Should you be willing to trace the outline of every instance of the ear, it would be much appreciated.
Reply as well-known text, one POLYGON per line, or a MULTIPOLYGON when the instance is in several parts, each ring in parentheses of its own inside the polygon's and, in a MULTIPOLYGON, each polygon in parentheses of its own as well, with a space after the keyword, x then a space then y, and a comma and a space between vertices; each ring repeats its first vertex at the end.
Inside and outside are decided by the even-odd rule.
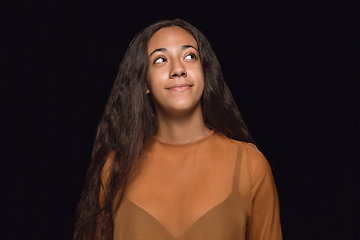
POLYGON ((149 87, 148 89, 148 84, 146 82, 146 94, 149 94, 150 92, 149 87))

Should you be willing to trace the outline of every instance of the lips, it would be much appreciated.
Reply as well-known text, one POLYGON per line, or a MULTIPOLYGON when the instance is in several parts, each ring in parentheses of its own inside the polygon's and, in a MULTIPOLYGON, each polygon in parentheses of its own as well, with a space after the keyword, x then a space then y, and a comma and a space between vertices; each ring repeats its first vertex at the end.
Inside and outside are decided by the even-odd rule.
POLYGON ((185 91, 191 88, 193 85, 189 83, 180 83, 172 85, 169 87, 165 89, 167 89, 171 91, 185 91))

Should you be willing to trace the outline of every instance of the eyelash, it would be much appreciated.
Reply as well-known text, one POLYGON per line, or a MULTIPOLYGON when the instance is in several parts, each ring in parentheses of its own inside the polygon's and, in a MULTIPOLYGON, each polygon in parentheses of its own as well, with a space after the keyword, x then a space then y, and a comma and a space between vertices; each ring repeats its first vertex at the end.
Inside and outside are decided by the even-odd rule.
POLYGON ((158 56, 154 61, 153 63, 156 64, 156 60, 157 61, 160 59, 164 59, 162 60, 166 61, 166 58, 163 56, 158 56))
MULTIPOLYGON (((163 59, 163 62, 167 61, 165 57, 163 56, 158 56, 154 61, 153 63, 156 64, 159 59, 163 59)), ((192 53, 190 53, 186 55, 185 58, 189 56, 190 56, 194 59, 198 59, 197 58, 196 54, 192 53)))
POLYGON ((196 54, 192 53, 190 53, 186 55, 185 58, 188 56, 190 56, 194 59, 198 59, 197 58, 196 54))

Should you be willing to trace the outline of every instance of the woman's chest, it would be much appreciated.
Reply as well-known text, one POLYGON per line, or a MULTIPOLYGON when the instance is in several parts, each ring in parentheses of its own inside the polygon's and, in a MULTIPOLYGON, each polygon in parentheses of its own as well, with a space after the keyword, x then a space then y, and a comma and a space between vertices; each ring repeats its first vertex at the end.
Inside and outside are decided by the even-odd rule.
POLYGON ((137 240, 142 239, 186 240, 211 239, 217 240, 226 239, 245 239, 246 227, 248 217, 246 214, 247 211, 246 206, 238 196, 232 194, 223 201, 210 209, 195 221, 188 224, 186 228, 181 228, 177 229, 168 225, 167 222, 163 222, 155 217, 151 214, 126 198, 122 202, 114 218, 114 240, 131 239, 137 240))
MULTIPOLYGON (((234 187, 234 176, 235 160, 213 159, 194 159, 191 163, 177 164, 172 162, 147 159, 140 172, 129 186, 126 193, 126 197, 120 206, 115 222, 115 226, 123 226, 124 221, 131 221, 135 224, 122 229, 126 232, 130 230, 137 234, 149 232, 156 234, 165 234, 171 239, 191 239, 188 235, 195 236, 200 232, 209 231, 209 239, 237 239, 235 238, 211 238, 218 235, 224 237, 239 231, 246 225, 246 215, 248 205, 242 201, 234 187), (135 223, 142 223, 147 226, 138 225, 135 223)), ((167 239, 163 235, 160 239, 167 239)))
POLYGON ((215 206, 222 202, 229 197, 232 191, 233 183, 234 161, 194 159, 190 161, 179 162, 175 163, 170 160, 162 160, 149 158, 145 163, 136 177, 129 186, 126 193, 127 198, 159 220, 169 226, 179 226, 180 229, 186 228, 194 222, 201 216, 215 206))

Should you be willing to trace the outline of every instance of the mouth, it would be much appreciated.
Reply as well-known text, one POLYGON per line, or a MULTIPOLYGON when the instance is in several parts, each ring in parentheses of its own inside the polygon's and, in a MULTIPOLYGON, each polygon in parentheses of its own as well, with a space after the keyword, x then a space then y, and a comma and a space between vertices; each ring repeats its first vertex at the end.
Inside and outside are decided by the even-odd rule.
POLYGON ((191 88, 193 85, 189 83, 178 83, 180 84, 176 84, 169 86, 171 87, 166 88, 167 90, 174 91, 185 91, 191 88))

